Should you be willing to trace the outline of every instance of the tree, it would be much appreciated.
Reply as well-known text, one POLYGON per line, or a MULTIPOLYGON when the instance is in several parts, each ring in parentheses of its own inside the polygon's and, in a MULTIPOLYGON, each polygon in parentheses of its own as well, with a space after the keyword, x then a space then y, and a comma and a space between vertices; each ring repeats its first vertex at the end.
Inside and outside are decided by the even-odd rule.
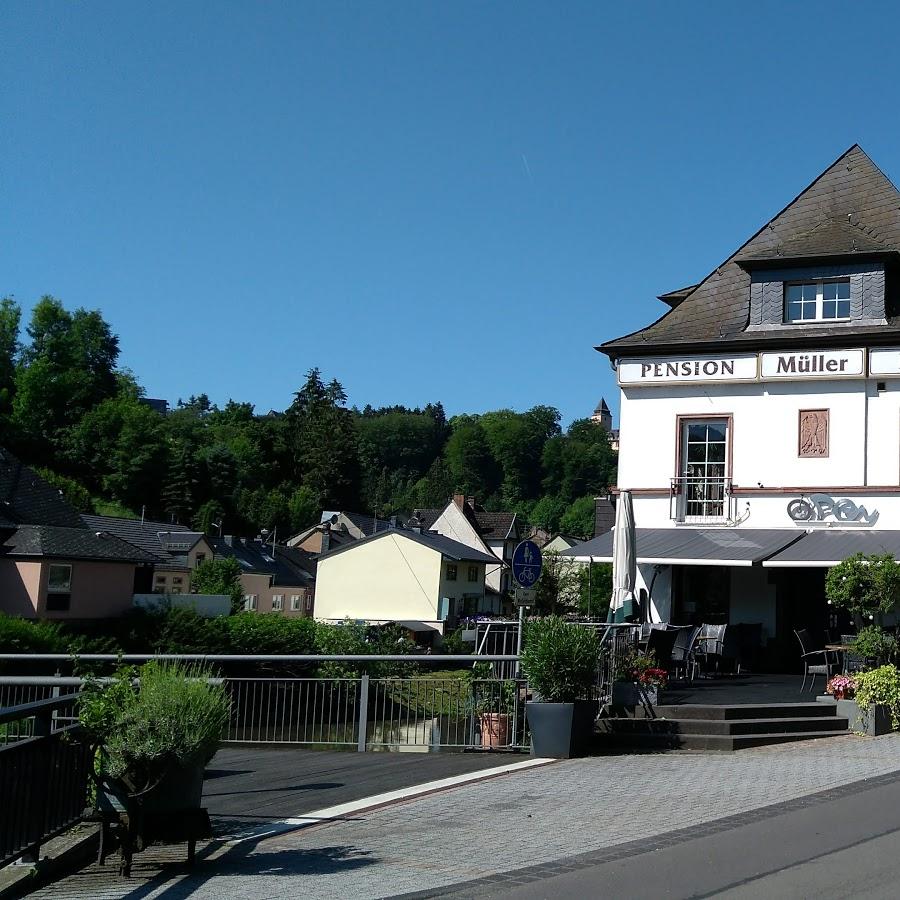
POLYGON ((453 482, 454 489, 467 494, 485 497, 493 493, 498 487, 500 480, 499 468, 489 448, 484 430, 477 421, 468 421, 457 425, 447 443, 445 453, 447 468, 453 482))
POLYGON ((161 496, 162 504, 165 511, 175 522, 190 521, 195 508, 198 480, 197 465, 187 446, 183 442, 174 448, 161 496))
POLYGON ((552 534, 560 532, 560 522, 567 509, 565 502, 556 496, 544 496, 533 506, 527 520, 534 526, 545 529, 552 534))
POLYGON ((3 438, 6 436, 7 419, 11 412, 15 388, 16 365, 20 349, 19 336, 21 310, 18 304, 10 297, 5 297, 0 302, 0 420, 3 424, 3 438))
POLYGON ((356 431, 352 413, 345 407, 346 395, 340 383, 333 379, 327 386, 322 382, 320 371, 315 368, 308 373, 306 383, 296 392, 294 401, 287 412, 291 428, 296 482, 304 484, 312 491, 320 507, 351 508, 356 505, 359 492, 359 462, 356 431))
POLYGON ((587 494, 594 496, 605 491, 609 485, 615 483, 616 457, 610 446, 607 433, 600 425, 587 419, 573 421, 565 435, 552 436, 545 444, 542 461, 545 474, 543 485, 545 493, 558 496, 569 503, 587 494))
POLYGON ((191 575, 191 593, 210 595, 227 595, 231 597, 232 612, 237 612, 242 608, 243 600, 243 589, 241 583, 241 567, 237 560, 233 557, 204 560, 193 571, 191 575))
POLYGON ((556 551, 544 552, 541 575, 536 586, 536 608, 542 614, 550 614, 555 615, 578 611, 581 589, 580 569, 584 566, 571 558, 561 556, 556 551))
POLYGON ((577 499, 569 505, 560 520, 560 528, 563 533, 586 539, 593 536, 595 517, 595 504, 592 495, 587 495, 577 499))
POLYGON ((892 553, 867 555, 857 553, 828 570, 825 587, 826 597, 831 604, 845 609, 853 615, 859 627, 877 614, 893 612, 900 597, 900 569, 892 553))
POLYGON ((103 400, 116 394, 118 385, 115 367, 118 355, 118 340, 98 311, 79 309, 70 314, 58 300, 45 295, 35 307, 27 330, 30 341, 23 349, 16 372, 13 411, 14 422, 33 460, 54 459, 64 448, 66 430, 79 422, 86 413, 103 400))
POLYGON ((612 565, 605 563, 591 563, 582 566, 579 571, 580 590, 579 595, 579 613, 588 616, 593 619, 606 620, 612 593, 612 565))

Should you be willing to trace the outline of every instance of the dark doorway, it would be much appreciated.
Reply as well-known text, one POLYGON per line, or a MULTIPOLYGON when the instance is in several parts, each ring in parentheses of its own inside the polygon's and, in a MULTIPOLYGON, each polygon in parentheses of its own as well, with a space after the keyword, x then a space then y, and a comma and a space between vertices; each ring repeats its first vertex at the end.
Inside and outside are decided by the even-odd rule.
POLYGON ((825 580, 827 569, 823 568, 777 569, 776 592, 776 633, 770 644, 772 671, 793 672, 801 671, 800 658, 800 648, 794 630, 807 629, 819 648, 829 641, 838 641, 841 634, 855 632, 851 617, 845 612, 827 604, 825 596, 825 580))
POLYGON ((672 625, 728 624, 729 619, 730 597, 730 570, 723 566, 679 566, 673 568, 673 592, 672 625))

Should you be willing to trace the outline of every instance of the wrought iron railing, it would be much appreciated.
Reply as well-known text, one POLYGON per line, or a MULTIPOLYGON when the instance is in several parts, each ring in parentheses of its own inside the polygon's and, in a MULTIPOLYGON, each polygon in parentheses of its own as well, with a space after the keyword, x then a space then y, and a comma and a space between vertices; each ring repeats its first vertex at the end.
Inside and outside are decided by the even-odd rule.
POLYGON ((677 477, 671 479, 670 492, 670 518, 677 522, 687 522, 695 524, 720 524, 734 516, 736 502, 732 491, 731 479, 722 477, 677 477))
POLYGON ((38 859, 41 844, 80 819, 87 801, 91 752, 89 747, 77 741, 77 725, 70 724, 77 694, 0 709, 0 731, 5 737, 0 746, 0 867, 20 858, 38 859))

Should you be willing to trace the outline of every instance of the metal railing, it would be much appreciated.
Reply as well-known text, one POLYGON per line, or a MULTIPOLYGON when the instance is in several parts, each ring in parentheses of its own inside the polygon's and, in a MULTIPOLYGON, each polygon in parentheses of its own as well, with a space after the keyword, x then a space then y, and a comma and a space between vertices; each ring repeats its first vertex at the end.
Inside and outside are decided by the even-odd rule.
POLYGON ((11 729, 14 735, 0 743, 0 799, 2 806, 0 817, 0 867, 22 857, 37 860, 42 843, 79 820, 87 802, 91 752, 88 746, 71 739, 77 734, 77 726, 69 724, 78 694, 72 694, 62 697, 0 709, 0 732, 8 736, 11 729))
POLYGON ((689 522, 695 524, 720 524, 734 516, 736 500, 732 492, 732 483, 730 478, 720 477, 691 477, 682 476, 671 479, 670 490, 670 518, 677 522, 689 522))

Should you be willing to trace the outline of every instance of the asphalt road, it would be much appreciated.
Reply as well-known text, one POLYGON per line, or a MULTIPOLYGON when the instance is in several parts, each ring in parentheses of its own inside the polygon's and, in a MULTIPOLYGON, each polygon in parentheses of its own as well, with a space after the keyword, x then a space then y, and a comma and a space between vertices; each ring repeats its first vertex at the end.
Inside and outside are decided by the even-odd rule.
POLYGON ((832 791, 648 840, 646 849, 630 844, 532 869, 509 872, 497 878, 432 893, 432 897, 475 898, 485 897, 524 900, 579 898, 627 898, 631 900, 666 898, 761 898, 835 900, 847 898, 897 898, 900 894, 900 773, 832 791))
POLYGON ((295 817, 311 811, 435 780, 521 761, 527 756, 502 753, 411 753, 369 752, 365 753, 269 748, 229 748, 220 749, 207 768, 203 794, 203 804, 215 820, 219 834, 230 825, 243 826, 295 817))

